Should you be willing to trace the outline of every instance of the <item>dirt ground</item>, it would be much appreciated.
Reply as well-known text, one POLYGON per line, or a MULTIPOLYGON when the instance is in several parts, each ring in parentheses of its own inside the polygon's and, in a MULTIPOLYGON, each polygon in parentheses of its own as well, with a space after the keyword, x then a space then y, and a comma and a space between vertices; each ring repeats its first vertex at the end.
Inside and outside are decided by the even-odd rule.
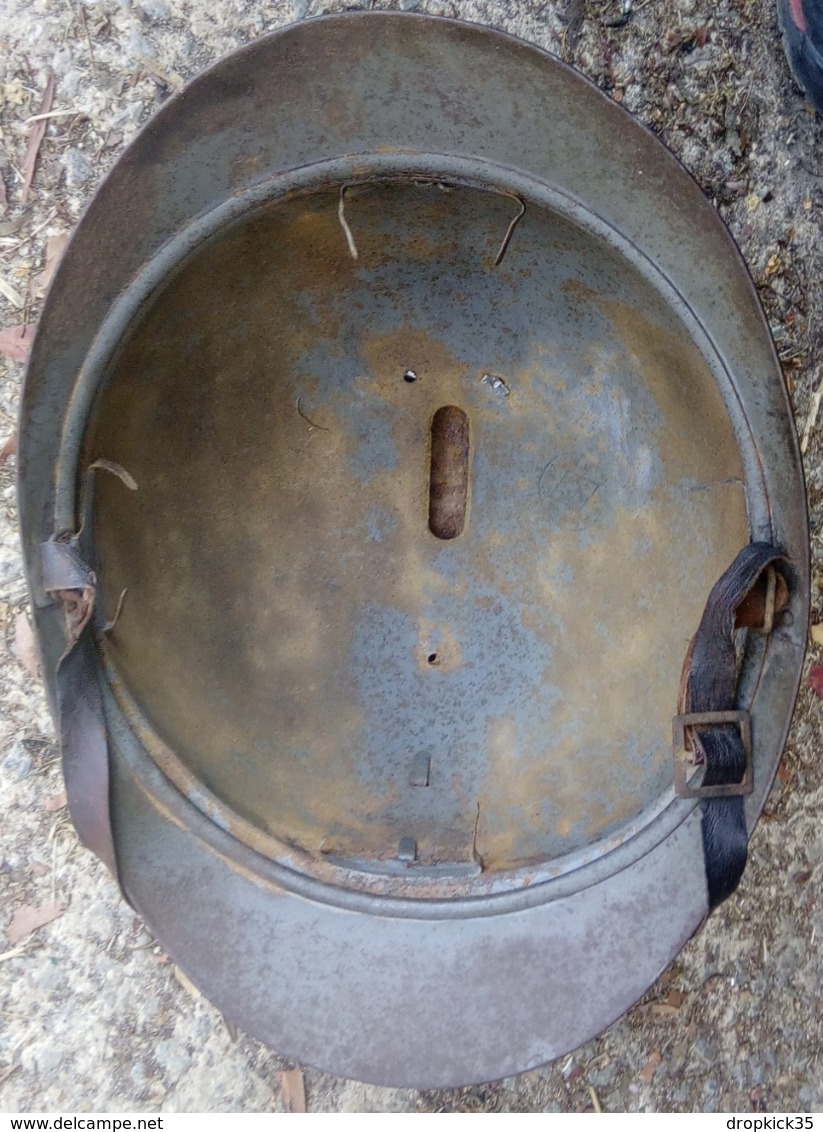
MULTIPOLYGON (((103 867, 78 844, 66 814, 54 734, 39 684, 19 661, 32 662, 18 615, 27 602, 16 529, 13 458, 0 472, 0 605, 5 645, 0 650, 0 904, 0 1002, 0 1111, 283 1111, 296 1081, 278 1056, 232 1029, 179 975, 133 913, 122 903, 103 867), (26 907, 55 918, 13 943, 26 907)), ((432 1093, 373 1087, 304 1069, 309 1111, 700 1111, 823 1110, 821 953, 823 922, 823 783, 820 701, 804 686, 778 782, 752 842, 750 863, 739 892, 711 919, 641 1003, 600 1037, 553 1065, 494 1084, 432 1093)), ((785 366, 801 434, 823 374, 823 179, 820 125, 791 79, 782 54, 774 0, 637 0, 627 19, 619 0, 549 0, 542 3, 400 0, 399 7, 461 17, 511 31, 565 57, 656 132, 693 174, 726 220, 757 283, 785 366)), ((0 203, 0 329, 22 321, 18 301, 33 297, 27 317, 36 321, 48 267, 100 180, 145 119, 183 82, 238 45, 293 20, 358 5, 285 0, 0 0, 0 171, 9 201, 0 203), (20 203, 25 150, 50 69, 56 91, 27 208, 20 203)), ((822 619, 823 418, 810 431, 806 465, 812 529, 815 620, 822 619)), ((0 356, 0 441, 14 430, 23 366, 0 356)))

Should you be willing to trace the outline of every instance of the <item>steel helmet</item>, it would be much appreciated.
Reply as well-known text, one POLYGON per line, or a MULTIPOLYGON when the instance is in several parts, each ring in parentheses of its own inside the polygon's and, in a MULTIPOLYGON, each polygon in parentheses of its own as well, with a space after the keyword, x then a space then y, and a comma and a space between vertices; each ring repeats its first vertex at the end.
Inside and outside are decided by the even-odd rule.
POLYGON ((341 1075, 430 1088, 500 1077, 544 1063, 594 1035, 633 1004, 736 882, 785 742, 802 665, 809 603, 808 532, 801 467, 789 403, 764 317, 737 250, 709 202, 657 140, 572 69, 526 43, 473 25, 409 14, 364 12, 295 24, 228 57, 163 106, 113 169, 79 225, 51 289, 29 364, 22 414, 20 500, 27 566, 74 823, 171 954, 228 1018, 284 1053, 341 1075))

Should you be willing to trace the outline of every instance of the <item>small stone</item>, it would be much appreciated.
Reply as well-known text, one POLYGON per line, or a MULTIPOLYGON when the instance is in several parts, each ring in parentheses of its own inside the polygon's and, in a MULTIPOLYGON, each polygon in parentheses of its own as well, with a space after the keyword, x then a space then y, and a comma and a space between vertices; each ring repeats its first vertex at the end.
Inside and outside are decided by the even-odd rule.
POLYGON ((31 982, 42 990, 48 992, 55 992, 65 985, 65 979, 59 965, 49 961, 40 964, 30 975, 31 982))
POLYGON ((155 1047, 154 1054, 155 1059, 161 1068, 167 1080, 172 1083, 176 1082, 189 1067, 192 1061, 185 1048, 179 1041, 172 1039, 165 1039, 158 1042, 155 1047))
POLYGON ((71 67, 62 72, 60 85, 61 93, 64 97, 74 98, 78 96, 85 79, 84 71, 76 67, 71 67))
POLYGON ((52 60, 51 66, 52 70, 63 75, 70 67, 73 59, 71 50, 65 47, 56 52, 52 60))
POLYGON ((823 832, 820 832, 815 838, 806 848, 806 856, 810 865, 814 867, 823 862, 823 832))
POLYGON ((710 1078, 704 1082, 703 1089, 703 1102, 702 1111, 709 1112, 716 1112, 721 1091, 719 1083, 714 1079, 710 1078))
POLYGON ((79 188, 93 177, 94 173, 91 165, 82 152, 76 149, 70 149, 65 154, 63 158, 66 186, 70 189, 79 188))
POLYGON ((134 61, 150 60, 156 57, 156 51, 154 47, 138 28, 134 26, 129 35, 126 50, 129 57, 134 61))
POLYGON ((31 756, 21 742, 17 741, 13 745, 3 760, 2 767, 4 775, 12 782, 23 781, 30 773, 33 765, 31 756))
POLYGON ((36 1074, 40 1079, 44 1078, 58 1067, 63 1059, 64 1052, 58 1043, 52 1043, 48 1038, 42 1041, 34 1043, 26 1048, 21 1055, 21 1065, 23 1069, 36 1074))
POLYGON ((703 1037, 694 1043, 693 1050, 698 1058, 708 1065, 715 1064, 717 1057, 717 1051, 713 1044, 703 1037))
POLYGON ((613 1084, 618 1073, 618 1066, 614 1061, 610 1061, 606 1064, 601 1065, 589 1069, 587 1073, 587 1079, 589 1083, 597 1089, 604 1089, 609 1087, 613 1084))
POLYGON ((140 7, 148 19, 152 22, 161 22, 169 18, 171 13, 168 4, 163 0, 140 0, 140 7))
POLYGON ((406 1113, 415 1111, 415 1095, 413 1090, 369 1085, 350 1080, 343 1082, 338 1095, 339 1112, 344 1113, 406 1113))
POLYGON ((6 588, 10 588, 18 579, 23 577, 23 564, 21 555, 17 547, 4 547, 0 548, 0 582, 6 588))

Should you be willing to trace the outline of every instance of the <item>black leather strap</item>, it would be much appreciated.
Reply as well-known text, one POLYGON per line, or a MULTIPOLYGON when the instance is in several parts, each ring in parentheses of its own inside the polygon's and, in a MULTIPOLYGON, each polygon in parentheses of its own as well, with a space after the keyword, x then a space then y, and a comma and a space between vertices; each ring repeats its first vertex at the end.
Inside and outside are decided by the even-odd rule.
MULTIPOLYGON (((759 542, 746 546, 714 586, 686 658, 681 689, 681 713, 709 713, 733 710, 736 706, 737 670, 735 631, 741 624, 770 626, 772 609, 767 608, 770 602, 778 611, 786 602, 789 590, 782 574, 778 574, 778 585, 766 586, 767 568, 786 559, 782 550, 769 543, 759 542)), ((702 798, 702 831, 710 909, 716 907, 736 889, 746 865, 748 840, 743 796, 702 798)), ((740 729, 732 723, 688 727, 687 734, 697 762, 705 765, 701 787, 742 783, 746 769, 747 755, 740 729)))

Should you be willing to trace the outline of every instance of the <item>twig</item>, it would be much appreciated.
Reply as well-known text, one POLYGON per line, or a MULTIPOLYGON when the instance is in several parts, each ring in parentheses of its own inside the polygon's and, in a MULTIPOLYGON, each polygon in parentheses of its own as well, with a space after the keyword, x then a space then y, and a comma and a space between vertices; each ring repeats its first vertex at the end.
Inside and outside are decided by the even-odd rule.
MULTIPOLYGON (((42 118, 35 123, 30 136, 23 165, 23 184, 21 192, 21 203, 26 205, 33 179, 41 144, 46 132, 46 123, 42 118)), ((38 113, 40 115, 48 114, 52 108, 55 86, 55 80, 52 72, 48 79, 43 97, 38 113)))
POLYGON ((63 117, 80 116, 78 115, 85 113, 81 110, 75 109, 67 109, 63 110, 56 110, 45 113, 39 113, 26 118, 24 124, 29 125, 39 122, 42 122, 63 117))
POLYGON ((338 209, 338 216, 339 222, 346 238, 348 249, 354 261, 358 260, 358 252, 354 238, 345 216, 344 195, 347 187, 344 183, 340 189, 338 209))
POLYGON ((9 1077, 19 1069, 21 1063, 17 1062, 0 1072, 0 1084, 4 1083, 9 1077))
POLYGON ((89 33, 82 0, 78 5, 78 10, 82 27, 88 46, 91 64, 92 74, 96 76, 96 65, 92 43, 89 33))
MULTIPOLYGON (((54 835, 52 842, 52 904, 56 903, 57 897, 57 859, 58 837, 54 835)), ((53 827, 56 831, 57 826, 53 827)))
POLYGON ((520 210, 511 221, 508 227, 497 255, 494 262, 495 267, 499 266, 505 255, 515 228, 525 213, 526 207, 522 199, 511 194, 504 194, 519 203, 520 210))
POLYGON ((26 951, 25 945, 0 953, 0 962, 12 959, 24 955, 26 951))
POLYGON ((10 251, 16 252, 27 243, 36 237, 41 231, 47 227, 54 218, 58 211, 56 207, 51 211, 43 222, 36 227, 27 235, 20 240, 15 244, 10 245, 10 251))
POLYGON ((812 396, 808 415, 806 421, 800 446, 801 454, 805 454, 806 452, 812 431, 815 426, 820 408, 821 400, 823 400, 823 378, 821 378, 817 388, 812 396))
POLYGON ((602 1113, 603 1110, 594 1086, 588 1084, 588 1089, 593 1106, 596 1113, 602 1113))
POLYGON ((298 1068, 280 1071, 281 1092, 286 1110, 291 1113, 303 1113, 307 1112, 305 1085, 305 1080, 302 1070, 298 1068))
POLYGON ((298 396, 296 400, 296 404, 295 406, 299 416, 309 424, 311 428, 329 432, 332 430, 315 422, 304 413, 300 407, 300 397, 298 396))

